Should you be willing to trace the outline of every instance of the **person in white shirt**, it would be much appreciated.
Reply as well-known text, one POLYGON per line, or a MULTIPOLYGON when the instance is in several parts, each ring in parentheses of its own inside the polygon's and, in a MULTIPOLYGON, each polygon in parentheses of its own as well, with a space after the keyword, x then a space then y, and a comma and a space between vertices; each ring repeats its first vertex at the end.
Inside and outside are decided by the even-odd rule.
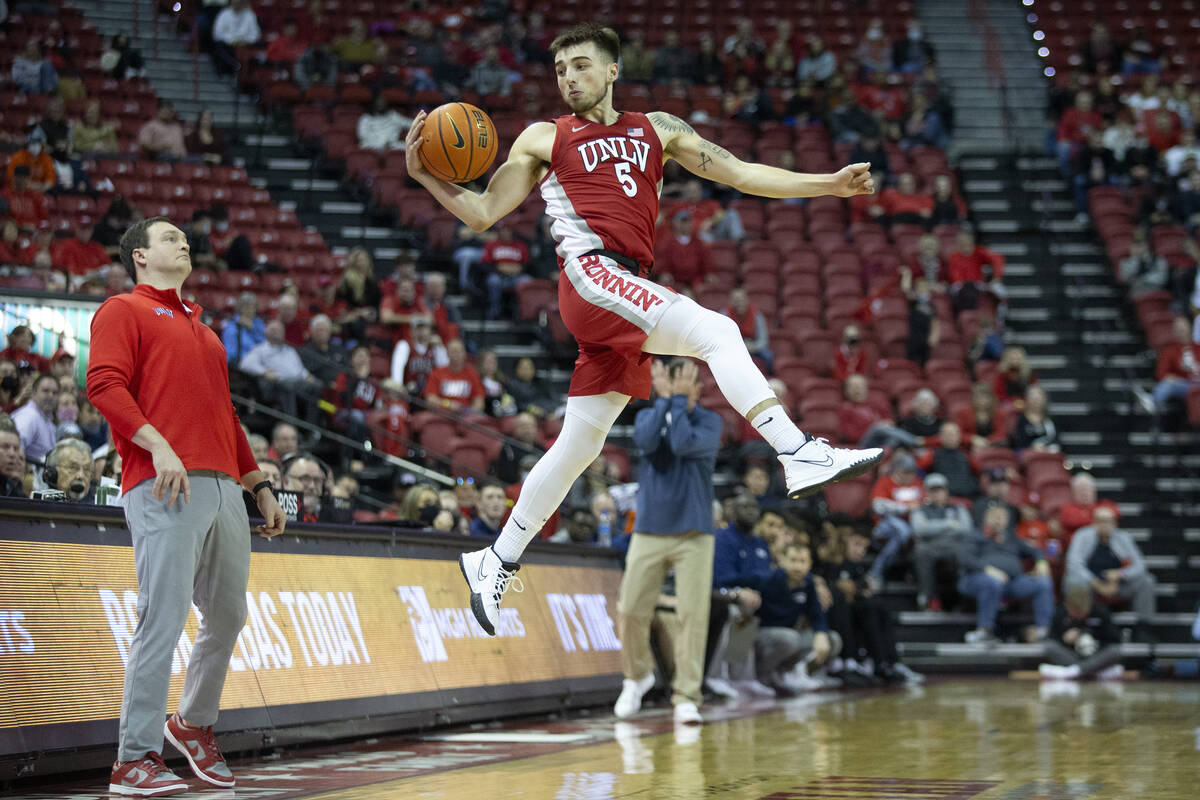
POLYGON ((250 7, 249 0, 232 0, 229 7, 222 10, 216 17, 212 30, 213 46, 213 61, 218 71, 227 74, 237 69, 237 60, 234 49, 240 46, 255 44, 263 37, 256 14, 250 7))
POLYGON ((1194 130, 1186 129, 1182 132, 1180 143, 1168 149, 1163 156, 1167 172, 1172 176, 1178 176, 1182 173, 1184 164, 1188 157, 1195 158, 1200 164, 1200 149, 1197 145, 1197 138, 1194 130))
POLYGON ((405 146, 404 136, 412 123, 411 119, 390 108, 385 97, 378 93, 373 100, 370 109, 360 117, 357 126, 357 135, 360 148, 378 150, 398 149, 403 150, 405 146))
POLYGON ((430 321, 423 316, 414 319, 411 325, 411 341, 402 338, 397 343, 393 353, 390 378, 405 387, 410 394, 421 396, 424 391, 425 381, 434 368, 448 366, 449 360, 445 347, 433 335, 430 321))
POLYGON ((306 402, 306 420, 313 424, 317 423, 322 386, 319 380, 310 374, 303 364, 297 350, 285 342, 285 326, 278 318, 266 324, 266 341, 256 346, 242 358, 239 367, 245 373, 258 377, 262 394, 269 401, 277 395, 284 412, 294 417, 297 413, 297 395, 304 395, 306 402))
POLYGON ((31 399, 12 413, 11 417, 16 427, 28 461, 40 465, 57 441, 55 415, 58 405, 60 389, 57 379, 50 375, 42 375, 35 380, 31 399))

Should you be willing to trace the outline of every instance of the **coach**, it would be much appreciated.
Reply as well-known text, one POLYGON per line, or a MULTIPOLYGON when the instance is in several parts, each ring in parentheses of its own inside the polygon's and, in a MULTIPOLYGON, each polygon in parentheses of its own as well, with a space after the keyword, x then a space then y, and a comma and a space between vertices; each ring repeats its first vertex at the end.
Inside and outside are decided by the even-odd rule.
POLYGON ((132 540, 139 588, 138 621, 128 655, 119 733, 119 751, 110 782, 110 792, 149 797, 186 791, 188 786, 164 766, 161 753, 164 734, 185 755, 197 776, 211 785, 229 787, 235 784, 212 735, 230 655, 245 621, 250 546, 248 517, 242 498, 242 487, 253 494, 266 523, 257 532, 268 537, 282 533, 285 518, 252 454, 231 402, 225 350, 215 333, 200 320, 201 307, 181 301, 181 287, 191 271, 189 247, 184 233, 162 216, 132 224, 119 243, 122 263, 136 285, 132 292, 107 299, 93 317, 87 387, 89 399, 110 423, 114 442, 123 460, 123 505, 132 540), (193 601, 204 616, 191 652, 178 712, 164 723, 173 654, 193 601))
POLYGON ((713 542, 713 499, 712 478, 723 426, 721 416, 696 405, 700 392, 697 364, 686 359, 675 359, 668 368, 656 361, 651 369, 656 398, 653 405, 640 411, 635 420, 634 441, 643 454, 640 465, 636 529, 631 538, 618 603, 624 685, 615 707, 617 717, 626 717, 639 710, 642 697, 654 684, 654 664, 649 642, 650 625, 667 571, 674 567, 679 629, 674 648, 673 704, 676 722, 694 724, 702 721, 699 713, 712 580, 713 542))

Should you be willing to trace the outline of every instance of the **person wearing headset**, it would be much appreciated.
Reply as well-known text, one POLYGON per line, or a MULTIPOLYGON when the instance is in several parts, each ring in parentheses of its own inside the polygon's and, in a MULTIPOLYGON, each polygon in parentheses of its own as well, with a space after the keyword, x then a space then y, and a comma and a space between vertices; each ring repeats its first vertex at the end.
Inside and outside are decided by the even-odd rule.
POLYGON ((93 484, 93 464, 92 453, 87 444, 77 438, 67 438, 58 442, 47 456, 42 478, 48 487, 62 491, 66 496, 66 501, 74 503, 95 503, 95 488, 93 484))

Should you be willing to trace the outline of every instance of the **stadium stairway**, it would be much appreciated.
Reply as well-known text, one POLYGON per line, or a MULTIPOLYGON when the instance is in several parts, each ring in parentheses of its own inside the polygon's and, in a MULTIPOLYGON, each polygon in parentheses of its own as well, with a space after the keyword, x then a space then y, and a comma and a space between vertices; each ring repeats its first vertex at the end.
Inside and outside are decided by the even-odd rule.
POLYGON ((957 0, 919 0, 916 11, 925 37, 936 49, 940 77, 951 85, 955 111, 954 135, 947 149, 952 162, 964 151, 998 152, 1039 147, 1043 134, 1042 122, 1046 89, 1033 50, 1024 7, 1016 2, 998 3, 957 0))
POLYGON ((145 60, 147 77, 159 97, 170 101, 185 124, 192 124, 203 109, 211 109, 216 124, 222 128, 251 123, 258 113, 253 105, 238 97, 230 81, 217 75, 208 57, 195 52, 188 41, 176 34, 174 16, 157 12, 155 0, 70 0, 69 4, 81 10, 107 40, 116 34, 126 34, 134 48, 140 50, 145 60))
MULTIPOLYGON (((1125 646, 1128 665, 1158 658, 1200 655, 1200 646, 1190 644, 1188 631, 1200 598, 1200 530, 1195 521, 1200 505, 1200 437, 1194 432, 1159 434, 1152 430, 1151 417, 1140 411, 1130 387, 1138 379, 1148 384, 1153 374, 1153 354, 1148 352, 1123 291, 1114 281, 1103 249, 1087 224, 1075 221, 1072 195, 1053 158, 964 153, 960 161, 962 184, 983 244, 1008 258, 1004 281, 1010 294, 1006 342, 1026 348, 1041 384, 1050 394, 1050 409, 1069 463, 1094 473, 1101 496, 1116 501, 1122 510, 1121 526, 1134 534, 1158 583, 1158 612, 1144 631, 1135 631, 1133 614, 1117 613, 1116 620, 1133 638, 1125 646)), ((941 671, 1028 668, 1038 663, 1040 650, 1032 646, 1008 644, 989 649, 959 643, 974 623, 973 614, 910 612, 913 587, 896 583, 886 588, 901 621, 900 639, 909 664, 941 671)), ((1010 636, 1029 616, 1007 615, 1010 636)))

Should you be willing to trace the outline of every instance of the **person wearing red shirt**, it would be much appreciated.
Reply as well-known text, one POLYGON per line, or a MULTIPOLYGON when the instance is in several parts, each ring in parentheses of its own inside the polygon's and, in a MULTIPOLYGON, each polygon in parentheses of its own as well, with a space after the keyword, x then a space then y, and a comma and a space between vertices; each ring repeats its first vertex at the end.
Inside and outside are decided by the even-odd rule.
POLYGON ((530 280, 530 275, 524 274, 530 258, 528 247, 524 242, 514 239, 512 230, 507 226, 498 226, 498 237, 485 245, 481 262, 490 266, 492 271, 487 275, 486 282, 488 297, 488 319, 494 320, 500 317, 503 294, 513 289, 518 285, 530 280))
POLYGON ((879 70, 872 74, 873 83, 867 84, 861 84, 854 88, 854 94, 858 104, 874 114, 882 115, 884 119, 895 121, 903 117, 906 107, 903 90, 889 85, 889 73, 885 70, 879 70))
POLYGON ((997 366, 997 371, 993 379, 993 392, 998 402, 1004 406, 1023 407, 1024 397, 1027 389, 1038 381, 1033 373, 1024 350, 1018 347, 1009 347, 1004 352, 997 366))
POLYGON ((1095 481, 1090 474, 1082 472, 1073 477, 1070 484, 1072 500, 1061 507, 1058 514, 1058 520, 1061 527, 1064 547, 1069 547, 1074 534, 1080 528, 1092 524, 1095 510, 1101 507, 1109 508, 1118 518, 1120 514, 1119 506, 1111 501, 1098 499, 1095 481))
POLYGON ((925 441, 896 426, 885 410, 873 406, 869 399, 869 385, 866 377, 862 375, 852 375, 846 379, 844 388, 845 398, 839 409, 839 426, 845 440, 857 442, 859 447, 921 447, 925 441))
POLYGON ((679 211, 672 220, 670 235, 658 237, 655 252, 655 269, 661 282, 679 288, 684 287, 693 289, 706 280, 713 270, 711 253, 707 245, 697 237, 692 235, 692 220, 688 211, 679 211))
POLYGON ((1088 133, 1092 129, 1103 128, 1104 123, 1102 115, 1094 109, 1094 97, 1090 91, 1081 91, 1076 94, 1074 106, 1066 110, 1059 120, 1056 131, 1057 148, 1060 167, 1063 174, 1068 176, 1072 175, 1072 161, 1080 147, 1086 142, 1088 133))
POLYGON ((915 175, 905 172, 898 177, 896 188, 887 189, 882 192, 880 201, 884 207, 886 215, 891 223, 924 225, 931 217, 934 209, 934 201, 931 195, 918 192, 915 175))
POLYGON ((84 275, 111 265, 112 261, 103 245, 93 240, 94 225, 90 217, 81 217, 74 238, 61 241, 51 246, 51 253, 55 266, 64 268, 73 275, 84 275))
POLYGON ((384 297, 380 306, 380 323, 387 325, 401 326, 393 338, 397 340, 405 335, 405 329, 417 318, 432 319, 425 305, 417 296, 415 281, 406 278, 402 278, 396 281, 395 292, 384 297))
POLYGON ((723 231, 715 230, 725 219, 726 213, 717 200, 704 198, 702 186, 698 179, 689 179, 684 183, 678 200, 665 209, 665 218, 670 220, 685 210, 691 216, 692 226, 691 235, 710 242, 715 238, 742 238, 738 236, 718 235, 723 231))
POLYGON ((748 295, 743 288, 739 287, 730 291, 730 305, 721 311, 723 315, 730 318, 737 324, 742 337, 751 356, 761 360, 767 365, 768 371, 773 371, 773 354, 769 347, 769 331, 765 317, 759 309, 749 303, 748 295))
POLYGON ((290 64, 294 64, 309 46, 309 42, 298 36, 297 24, 295 18, 285 18, 282 24, 282 32, 267 45, 266 56, 268 61, 290 64))
POLYGON ((1165 108, 1161 108, 1149 113, 1150 121, 1147 127, 1146 143, 1160 154, 1180 144, 1182 137, 1182 126, 1178 114, 1165 108))
POLYGON ((388 454, 396 456, 407 456, 408 446, 404 440, 409 436, 409 407, 404 386, 389 378, 381 383, 381 393, 380 410, 387 412, 379 425, 384 431, 373 438, 380 440, 375 443, 388 454))
POLYGON ((426 275, 424 284, 425 290, 423 301, 427 309, 432 316, 433 326, 442 342, 446 342, 460 338, 460 317, 457 310, 449 307, 444 302, 447 291, 446 276, 439 272, 431 272, 426 275))
POLYGON ((925 499, 925 493, 922 481, 916 474, 916 463, 912 456, 906 453, 901 453, 892 460, 892 473, 878 479, 873 487, 871 508, 876 520, 873 536, 886 543, 868 571, 867 580, 878 590, 882 585, 884 572, 896 559, 901 549, 912 538, 912 530, 908 520, 911 510, 921 506, 925 499))
POLYGON ((484 406, 485 391, 478 373, 473 366, 466 363, 466 348, 460 340, 455 340, 447 344, 446 349, 449 365, 441 367, 436 367, 430 374, 425 386, 425 396, 428 403, 454 410, 467 408, 478 413, 482 413, 484 406))
POLYGON ((838 381, 845 382, 848 377, 855 374, 869 376, 873 371, 873 366, 866 351, 861 346, 861 339, 859 330, 856 325, 846 325, 842 332, 842 343, 835 352, 832 376, 838 381))
POLYGON ((1163 347, 1158 354, 1156 369, 1156 378, 1158 382, 1153 390, 1154 403, 1159 413, 1165 412, 1171 400, 1183 400, 1191 387, 1200 385, 1200 345, 1192 341, 1191 327, 1186 317, 1180 316, 1173 321, 1173 330, 1175 341, 1163 347))
POLYGON ((312 316, 307 310, 300 310, 299 305, 298 292, 292 287, 280 294, 276 314, 276 318, 284 324, 284 339, 286 343, 296 348, 300 348, 305 345, 312 316))
POLYGON ((28 265, 24 260, 24 251, 28 246, 29 242, 23 239, 17 223, 11 219, 0 220, 0 265, 28 265))
MULTIPOLYGON (((883 221, 886 216, 886 208, 882 200, 883 191, 868 195, 858 195, 850 199, 849 203, 850 209, 850 223, 883 221)), ((880 186, 885 185, 886 175, 881 175, 880 186)))
POLYGON ((230 657, 245 623, 250 554, 249 523, 242 490, 252 493, 265 520, 256 530, 268 538, 284 531, 285 517, 254 458, 229 394, 227 359, 220 339, 201 319, 201 307, 181 301, 182 285, 192 270, 186 234, 163 217, 154 217, 134 223, 121 239, 122 264, 137 285, 132 292, 108 299, 93 315, 87 385, 88 398, 108 421, 122 464, 123 506, 133 545, 141 613, 130 646, 117 757, 110 780, 112 791, 123 794, 168 794, 187 790, 187 785, 163 765, 161 754, 172 660, 193 600, 205 612, 191 654, 179 710, 165 724, 172 743, 183 752, 202 752, 205 756, 190 763, 205 782, 230 787, 234 782, 212 735, 230 657))
POLYGON ((957 235, 957 249, 948 259, 950 294, 956 311, 978 308, 978 294, 985 291, 995 297, 999 305, 997 315, 1002 321, 1006 290, 1001 280, 1004 272, 1005 260, 1003 255, 977 244, 973 230, 963 227, 957 235))
POLYGON ((41 223, 49 221, 49 209, 45 196, 30 186, 30 171, 28 166, 19 166, 14 171, 9 185, 0 191, 0 195, 8 204, 8 214, 20 228, 27 229, 35 228, 41 223))
POLYGON ((0 360, 12 361, 20 369, 28 368, 38 373, 50 374, 50 364, 46 357, 30 352, 35 342, 35 335, 29 327, 22 324, 14 327, 7 336, 7 348, 0 350, 0 360))
POLYGON ((365 441, 368 437, 366 413, 376 407, 379 397, 379 390, 370 373, 371 359, 370 347, 358 344, 351 352, 349 358, 349 369, 340 373, 331 388, 336 396, 337 412, 334 419, 345 427, 349 438, 359 442, 365 441))

